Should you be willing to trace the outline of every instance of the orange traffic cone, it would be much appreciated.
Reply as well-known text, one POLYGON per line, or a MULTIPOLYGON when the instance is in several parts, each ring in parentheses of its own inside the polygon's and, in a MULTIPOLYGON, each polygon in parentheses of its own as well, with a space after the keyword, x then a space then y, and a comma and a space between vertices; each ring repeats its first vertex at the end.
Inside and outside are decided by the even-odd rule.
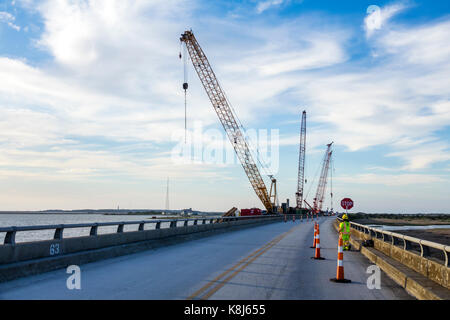
POLYGON ((338 245, 338 252, 337 267, 337 271, 336 278, 333 278, 329 280, 331 281, 341 283, 350 283, 351 281, 352 280, 345 279, 344 276, 343 257, 343 240, 341 235, 340 234, 338 245))
POLYGON ((317 226, 316 232, 315 249, 315 256, 311 258, 318 260, 325 260, 324 258, 320 256, 320 228, 318 223, 317 226))
POLYGON ((313 242, 313 246, 310 247, 312 248, 316 248, 316 238, 317 226, 315 222, 314 224, 314 233, 313 242))

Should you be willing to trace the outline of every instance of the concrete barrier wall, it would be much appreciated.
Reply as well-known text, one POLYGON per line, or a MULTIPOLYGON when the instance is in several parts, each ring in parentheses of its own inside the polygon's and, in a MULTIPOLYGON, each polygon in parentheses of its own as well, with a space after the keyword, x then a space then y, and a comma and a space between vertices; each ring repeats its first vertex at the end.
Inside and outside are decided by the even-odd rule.
POLYGON ((363 240, 373 240, 375 249, 381 252, 406 266, 411 269, 444 287, 450 290, 450 268, 436 261, 423 257, 416 253, 391 244, 380 239, 373 237, 370 235, 357 230, 351 227, 351 237, 363 240))
POLYGON ((209 224, 202 224, 162 229, 135 231, 100 235, 25 243, 0 245, 0 282, 10 281, 19 278, 60 269, 74 264, 79 265, 157 248, 163 246, 176 244, 217 234, 281 221, 282 217, 265 217, 267 218, 245 219, 209 224))
POLYGON ((59 256, 88 250, 92 250, 144 241, 160 239, 176 236, 221 229, 231 228, 237 226, 256 224, 267 222, 279 221, 282 218, 274 217, 275 218, 252 219, 248 220, 228 221, 220 223, 191 225, 187 226, 162 229, 147 230, 126 232, 71 238, 49 240, 15 244, 5 244, 0 246, 0 265, 43 258, 59 256))

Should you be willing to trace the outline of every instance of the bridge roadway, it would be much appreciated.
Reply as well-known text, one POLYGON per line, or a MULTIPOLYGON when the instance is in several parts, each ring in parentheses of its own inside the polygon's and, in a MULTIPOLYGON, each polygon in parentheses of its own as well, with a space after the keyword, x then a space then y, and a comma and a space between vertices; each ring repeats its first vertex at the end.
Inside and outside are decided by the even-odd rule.
POLYGON ((337 252, 337 234, 332 225, 334 217, 323 217, 319 219, 321 227, 321 253, 326 260, 318 261, 311 259, 315 250, 310 248, 313 240, 313 222, 280 222, 216 235, 179 244, 87 264, 81 266, 81 290, 70 290, 65 286, 68 275, 65 269, 20 279, 0 284, 0 299, 254 299, 258 300, 279 299, 413 299, 406 292, 383 273, 381 273, 381 289, 368 289, 366 283, 369 276, 366 272, 370 262, 358 252, 344 252, 345 278, 352 280, 351 284, 339 284, 328 281, 336 276, 337 252))

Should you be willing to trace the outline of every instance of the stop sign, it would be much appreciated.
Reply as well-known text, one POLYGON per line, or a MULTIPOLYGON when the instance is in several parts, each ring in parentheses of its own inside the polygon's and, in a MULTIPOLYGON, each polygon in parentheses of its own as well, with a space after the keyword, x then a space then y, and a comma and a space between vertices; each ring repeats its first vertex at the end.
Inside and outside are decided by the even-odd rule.
POLYGON ((349 198, 345 198, 341 200, 341 207, 346 210, 351 210, 349 209, 353 208, 353 200, 349 198))

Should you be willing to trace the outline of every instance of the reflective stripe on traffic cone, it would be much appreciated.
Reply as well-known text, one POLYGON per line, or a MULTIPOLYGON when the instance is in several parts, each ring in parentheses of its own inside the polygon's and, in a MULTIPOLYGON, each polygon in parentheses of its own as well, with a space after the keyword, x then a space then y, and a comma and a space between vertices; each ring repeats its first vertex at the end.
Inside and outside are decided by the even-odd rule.
POLYGON ((316 237, 316 241, 315 256, 313 258, 317 260, 324 260, 324 258, 320 256, 320 228, 318 224, 317 223, 316 237))
POLYGON ((345 279, 344 276, 343 256, 343 240, 341 235, 340 234, 338 245, 338 252, 337 267, 337 271, 336 278, 334 278, 330 279, 330 281, 342 283, 347 283, 351 282, 351 280, 345 279))
POLYGON ((312 248, 316 248, 316 235, 317 229, 317 225, 314 221, 314 231, 313 242, 313 246, 310 247, 312 248))

